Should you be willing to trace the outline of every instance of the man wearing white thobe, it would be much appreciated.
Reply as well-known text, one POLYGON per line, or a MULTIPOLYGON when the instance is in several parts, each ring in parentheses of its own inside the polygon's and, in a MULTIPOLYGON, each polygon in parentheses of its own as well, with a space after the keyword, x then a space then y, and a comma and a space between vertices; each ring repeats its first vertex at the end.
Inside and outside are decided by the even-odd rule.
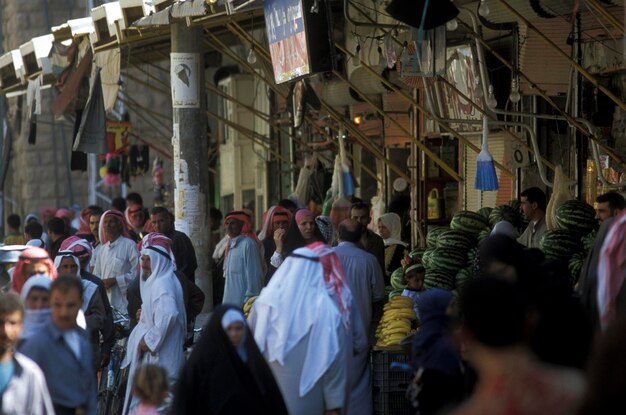
MULTIPOLYGON (((339 245, 333 249, 342 265, 346 281, 352 293, 354 306, 357 310, 362 324, 352 324, 354 338, 368 338, 368 332, 371 332, 372 304, 384 299, 385 295, 384 279, 381 268, 375 256, 361 249, 357 244, 361 239, 363 228, 360 223, 352 219, 346 219, 340 223, 338 229, 339 245)), ((346 414, 368 415, 372 413, 372 395, 369 359, 369 348, 366 341, 365 347, 356 348, 350 357, 350 361, 348 377, 349 381, 349 398, 346 414)))
POLYGON ((134 242, 128 237, 128 227, 121 211, 109 210, 102 215, 100 222, 100 237, 101 245, 94 265, 93 274, 102 279, 112 307, 123 315, 128 316, 128 302, 126 297, 127 287, 137 276, 139 261, 139 253, 134 242))
POLYGON ((184 362, 183 345, 186 335, 186 316, 182 288, 174 272, 175 266, 171 249, 171 240, 162 234, 150 233, 142 240, 141 261, 141 267, 142 271, 140 285, 142 301, 142 307, 138 324, 133 330, 128 340, 127 353, 122 364, 123 368, 130 365, 129 376, 124 407, 124 414, 139 403, 131 397, 133 375, 138 365, 147 363, 160 365, 166 370, 169 384, 175 383, 179 372, 184 362))
POLYGON ((280 266, 254 303, 249 319, 255 340, 268 363, 279 386, 289 413, 301 415, 340 415, 346 400, 348 363, 345 358, 351 351, 348 341, 352 300, 349 288, 344 283, 340 263, 330 248, 318 242, 296 250, 280 266))

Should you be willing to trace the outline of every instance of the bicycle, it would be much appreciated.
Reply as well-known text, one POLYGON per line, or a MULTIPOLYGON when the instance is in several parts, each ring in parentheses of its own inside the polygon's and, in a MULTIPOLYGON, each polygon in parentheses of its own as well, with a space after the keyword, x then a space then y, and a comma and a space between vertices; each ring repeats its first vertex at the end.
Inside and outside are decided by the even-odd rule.
POLYGON ((128 373, 128 368, 121 369, 121 364, 126 354, 127 342, 130 332, 129 328, 130 322, 129 318, 123 315, 120 311, 113 308, 113 312, 115 331, 115 342, 111 351, 110 361, 106 368, 101 369, 98 387, 98 415, 121 415, 123 409, 128 373))

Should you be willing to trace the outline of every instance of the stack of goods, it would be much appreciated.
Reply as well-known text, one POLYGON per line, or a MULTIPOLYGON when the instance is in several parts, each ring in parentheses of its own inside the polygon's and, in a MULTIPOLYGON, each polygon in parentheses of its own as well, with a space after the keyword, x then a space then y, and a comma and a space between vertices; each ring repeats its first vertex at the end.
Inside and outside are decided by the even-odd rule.
POLYGON ((242 308, 244 315, 246 319, 248 318, 253 305, 258 296, 253 296, 247 299, 242 308))
MULTIPOLYGON (((426 250, 419 255, 426 269, 426 273, 424 285, 426 289, 436 287, 456 291, 474 275, 474 271, 478 245, 489 236, 494 225, 499 222, 506 221, 512 224, 520 234, 527 228, 528 222, 521 213, 519 200, 512 200, 495 208, 483 207, 476 212, 462 211, 454 215, 449 227, 440 227, 430 230, 426 237, 426 250)), ((577 281, 584 261, 594 242, 597 226, 593 207, 579 200, 568 200, 554 208, 554 229, 547 232, 542 242, 542 248, 547 260, 559 259, 568 262, 573 284, 577 281)))
POLYGON ((506 221, 512 224, 514 228, 516 228, 519 234, 523 233, 528 225, 528 221, 522 214, 520 210, 520 203, 518 200, 514 199, 503 205, 498 206, 491 211, 489 215, 489 223, 492 228, 497 223, 501 221, 506 221))
POLYGON ((413 301, 409 297, 395 296, 384 306, 384 311, 383 316, 377 329, 376 336, 378 340, 376 344, 377 347, 386 347, 396 345, 403 339, 412 332, 412 325, 417 319, 413 307, 413 301))
POLYGON ((522 231, 528 223, 523 220, 519 207, 519 201, 513 200, 495 208, 483 207, 476 212, 466 211, 457 212, 452 219, 449 227, 438 227, 429 231, 426 238, 427 248, 421 255, 421 259, 426 269, 425 281, 424 285, 426 289, 436 287, 454 291, 458 290, 473 276, 479 244, 490 235, 493 226, 497 223, 504 220, 509 221, 518 231, 522 231))
POLYGON ((555 229, 547 231, 541 242, 541 246, 547 260, 561 260, 568 263, 573 283, 577 282, 584 261, 593 244, 596 235, 597 225, 594 208, 586 203, 578 200, 568 200, 556 208, 554 214, 554 223, 555 229))
POLYGON ((450 224, 450 228, 437 228, 430 231, 427 236, 427 249, 422 258, 426 271, 425 281, 424 285, 426 289, 436 287, 451 290, 457 289, 465 283, 473 274, 472 270, 476 254, 476 247, 482 236, 490 232, 488 215, 491 211, 484 209, 478 213, 467 211, 461 211, 454 215, 450 224))

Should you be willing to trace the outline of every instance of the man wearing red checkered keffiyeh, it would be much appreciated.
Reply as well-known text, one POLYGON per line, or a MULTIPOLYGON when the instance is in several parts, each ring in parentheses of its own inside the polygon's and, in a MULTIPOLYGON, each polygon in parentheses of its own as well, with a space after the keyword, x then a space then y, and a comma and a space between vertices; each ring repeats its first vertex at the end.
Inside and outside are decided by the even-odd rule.
POLYGON ((168 383, 173 384, 176 380, 184 362, 183 345, 186 335, 186 317, 183 290, 178 278, 175 274, 175 266, 171 240, 160 233, 151 233, 143 238, 141 246, 141 274, 140 285, 142 305, 139 321, 131 333, 128 340, 127 353, 122 363, 122 367, 130 366, 129 373, 129 380, 126 390, 125 409, 132 413, 135 406, 140 403, 130 394, 133 389, 133 374, 139 365, 148 363, 161 365, 167 371, 168 383))
POLYGON ((235 305, 241 307, 248 298, 258 295, 263 285, 263 267, 261 261, 260 244, 252 228, 252 219, 246 211, 233 211, 225 216, 224 224, 228 238, 223 268, 225 281, 223 303, 235 305))
POLYGON ((39 273, 47 275, 53 280, 57 278, 57 272, 53 262, 45 250, 37 247, 29 247, 21 252, 19 259, 14 269, 11 282, 11 290, 19 295, 27 279, 33 275, 39 273))

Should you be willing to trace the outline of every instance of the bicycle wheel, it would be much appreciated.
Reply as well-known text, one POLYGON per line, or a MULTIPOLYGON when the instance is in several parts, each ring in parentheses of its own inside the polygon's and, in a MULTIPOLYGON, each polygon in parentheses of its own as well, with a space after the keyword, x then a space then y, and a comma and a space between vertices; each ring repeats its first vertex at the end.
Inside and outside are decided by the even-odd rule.
POLYGON ((97 403, 97 415, 108 415, 109 398, 110 394, 107 388, 107 384, 108 374, 107 368, 103 368, 105 369, 100 370, 98 377, 97 403))
POLYGON ((128 368, 120 369, 119 366, 115 376, 115 384, 116 386, 112 395, 111 403, 109 407, 111 411, 110 414, 113 415, 122 415, 124 407, 125 396, 128 379, 128 368))

